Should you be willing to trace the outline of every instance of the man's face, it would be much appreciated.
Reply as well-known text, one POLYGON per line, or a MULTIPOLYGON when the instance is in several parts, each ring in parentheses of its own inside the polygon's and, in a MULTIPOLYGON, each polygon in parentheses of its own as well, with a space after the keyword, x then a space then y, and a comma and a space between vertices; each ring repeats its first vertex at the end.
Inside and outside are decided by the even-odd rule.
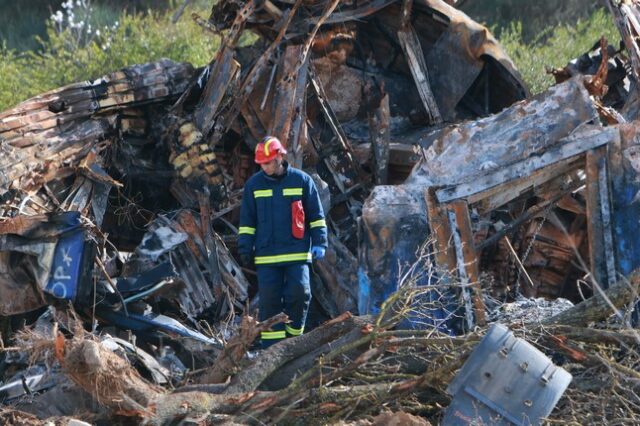
POLYGON ((275 158, 272 160, 266 163, 260 164, 261 167, 264 172, 268 175, 274 175, 279 172, 283 161, 283 155, 281 154, 277 154, 275 158))

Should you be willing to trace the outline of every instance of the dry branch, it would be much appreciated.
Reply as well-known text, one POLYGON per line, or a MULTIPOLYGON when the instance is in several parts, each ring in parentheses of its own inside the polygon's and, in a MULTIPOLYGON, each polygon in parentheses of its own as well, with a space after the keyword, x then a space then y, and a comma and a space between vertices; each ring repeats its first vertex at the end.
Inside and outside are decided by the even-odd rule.
POLYGON ((640 271, 636 270, 626 279, 620 280, 616 284, 605 290, 596 285, 596 291, 594 296, 557 315, 547 320, 543 321, 543 324, 558 324, 580 326, 585 326, 592 322, 598 322, 606 319, 637 298, 640 281, 640 271))
POLYGON ((285 313, 281 313, 259 324, 252 316, 244 315, 236 335, 229 340, 213 365, 212 369, 200 378, 199 383, 204 384, 208 384, 223 383, 232 375, 236 373, 245 354, 262 331, 269 330, 273 325, 287 321, 287 317, 285 313))
POLYGON ((229 387, 227 393, 240 393, 254 391, 270 375, 291 360, 300 357, 318 346, 334 340, 355 328, 359 328, 367 323, 367 317, 352 317, 350 313, 346 313, 301 336, 283 341, 262 352, 253 365, 244 369, 233 378, 229 387))

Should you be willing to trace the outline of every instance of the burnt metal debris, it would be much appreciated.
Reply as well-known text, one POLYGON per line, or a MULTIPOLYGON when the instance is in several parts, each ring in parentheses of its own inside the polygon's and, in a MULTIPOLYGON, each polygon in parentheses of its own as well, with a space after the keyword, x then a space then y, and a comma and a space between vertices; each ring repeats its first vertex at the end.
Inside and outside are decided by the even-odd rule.
POLYGON ((640 12, 634 1, 607 2, 624 41, 619 49, 602 38, 591 51, 550 72, 558 84, 532 98, 510 59, 489 31, 443 0, 385 0, 345 1, 233 0, 215 3, 206 25, 221 35, 221 46, 210 64, 199 69, 166 59, 125 69, 42 94, 0 114, 0 417, 5 423, 28 424, 84 412, 90 422, 141 421, 153 424, 200 422, 277 423, 287 419, 353 420, 391 410, 404 419, 469 425, 474 403, 482 403, 480 418, 499 413, 504 423, 538 424, 544 415, 560 421, 605 422, 625 410, 631 421, 640 419, 634 382, 639 340, 628 324, 638 323, 634 306, 640 260, 638 232, 640 175, 638 135, 640 50, 637 40, 640 12), (237 224, 243 184, 256 169, 252 149, 265 134, 277 135, 288 150, 288 162, 309 172, 318 183, 328 217, 330 246, 324 259, 313 264, 313 303, 306 334, 255 353, 252 345, 261 330, 288 319, 281 315, 261 324, 255 322, 256 296, 255 272, 236 263, 237 224), (511 377, 483 378, 475 355, 461 367, 484 334, 513 343, 496 355, 514 369, 544 365, 542 379, 556 369, 542 354, 553 357, 561 383, 539 407, 538 395, 521 395, 525 406, 503 405, 494 386, 511 386, 511 377), (534 308, 557 298, 578 304, 551 317, 534 308), (602 389, 631 396, 606 401, 607 409, 593 409, 602 389), (486 329, 489 322, 518 317, 508 325, 529 344, 502 329, 486 329), (253 46, 238 46, 244 30, 259 35, 253 46))

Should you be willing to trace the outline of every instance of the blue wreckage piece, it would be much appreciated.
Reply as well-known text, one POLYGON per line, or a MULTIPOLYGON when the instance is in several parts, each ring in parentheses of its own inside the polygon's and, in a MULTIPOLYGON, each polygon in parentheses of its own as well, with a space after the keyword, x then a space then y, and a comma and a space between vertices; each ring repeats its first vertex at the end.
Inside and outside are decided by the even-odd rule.
POLYGON ((84 300, 91 290, 90 281, 93 264, 93 256, 92 243, 86 240, 85 230, 81 226, 79 212, 66 212, 57 217, 67 227, 62 229, 54 253, 53 260, 50 267, 51 273, 48 281, 43 290, 47 294, 57 299, 66 300, 73 302, 84 300))
POLYGON ((420 253, 420 249, 424 244, 429 232, 424 212, 426 208, 424 201, 399 187, 379 187, 375 187, 370 200, 387 201, 392 197, 393 201, 382 210, 373 205, 365 207, 360 225, 360 267, 358 271, 358 309, 360 314, 377 314, 385 300, 398 290, 404 275, 409 272, 411 284, 418 287, 433 286, 432 291, 426 291, 414 299, 412 312, 397 327, 405 329, 423 329, 435 326, 442 332, 453 334, 454 325, 452 311, 458 308, 454 302, 455 295, 448 289, 437 285, 441 282, 440 278, 432 273, 429 267, 432 260, 429 256, 420 253))

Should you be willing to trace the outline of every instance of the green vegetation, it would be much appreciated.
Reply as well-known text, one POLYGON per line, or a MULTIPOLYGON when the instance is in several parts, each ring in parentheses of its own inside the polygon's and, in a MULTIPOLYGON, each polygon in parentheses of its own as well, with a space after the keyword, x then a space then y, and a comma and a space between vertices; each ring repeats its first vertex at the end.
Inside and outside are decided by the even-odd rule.
POLYGON ((154 61, 164 57, 177 61, 189 62, 196 66, 202 66, 212 59, 219 45, 219 38, 205 32, 190 19, 190 12, 195 11, 206 17, 210 11, 200 2, 197 10, 191 9, 175 24, 171 23, 172 10, 132 14, 123 12, 118 19, 110 25, 90 28, 87 23, 91 20, 76 7, 74 11, 75 21, 69 21, 65 9, 47 21, 47 38, 38 38, 40 46, 39 50, 22 52, 7 48, 6 42, 0 49, 0 111, 12 107, 21 101, 43 92, 74 82, 95 78, 129 65, 154 61))
MULTIPOLYGON (((56 11, 62 8, 62 4, 66 0, 0 0, 0 40, 4 41, 9 49, 20 51, 36 50, 41 47, 35 37, 47 38, 47 19, 56 11)), ((135 14, 149 10, 164 11, 171 6, 172 0, 83 0, 90 3, 93 10, 91 16, 91 22, 96 29, 106 25, 111 25, 119 18, 122 11, 135 14)))
MULTIPOLYGON (((194 11, 206 18, 210 12, 212 0, 197 0, 176 24, 171 24, 171 17, 182 0, 133 0, 73 1, 27 0, 20 2, 0 0, 4 12, 0 24, 0 112, 32 96, 73 82, 96 78, 129 65, 153 61, 164 57, 201 66, 210 61, 219 45, 219 38, 205 32, 190 19, 189 14, 194 11), (70 8, 74 11, 73 19, 68 18, 70 8), (37 44, 33 48, 28 40, 37 44), (125 3, 130 9, 122 8, 125 3)), ((520 71, 524 80, 534 94, 544 90, 554 83, 553 78, 546 73, 545 68, 563 67, 570 60, 588 51, 603 34, 611 44, 617 45, 620 37, 607 10, 598 7, 598 0, 541 0, 534 2, 519 0, 474 0, 465 5, 464 10, 475 19, 490 27, 497 36, 520 71)))
POLYGON ((462 6, 462 10, 477 21, 493 29, 494 34, 500 38, 503 29, 509 29, 513 23, 522 22, 522 40, 528 44, 535 40, 541 41, 540 34, 551 28, 561 25, 566 26, 573 26, 578 20, 588 20, 596 9, 602 8, 603 4, 602 0, 537 0, 533 1, 527 0, 466 0, 462 6))
POLYGON ((604 9, 596 9, 588 19, 580 20, 573 25, 561 24, 541 32, 530 41, 525 42, 524 26, 521 22, 513 23, 508 27, 500 31, 499 40, 521 73, 532 94, 540 93, 555 83, 553 77, 546 73, 546 68, 558 68, 563 67, 572 59, 588 51, 604 35, 610 44, 618 46, 620 36, 608 11, 604 9))

